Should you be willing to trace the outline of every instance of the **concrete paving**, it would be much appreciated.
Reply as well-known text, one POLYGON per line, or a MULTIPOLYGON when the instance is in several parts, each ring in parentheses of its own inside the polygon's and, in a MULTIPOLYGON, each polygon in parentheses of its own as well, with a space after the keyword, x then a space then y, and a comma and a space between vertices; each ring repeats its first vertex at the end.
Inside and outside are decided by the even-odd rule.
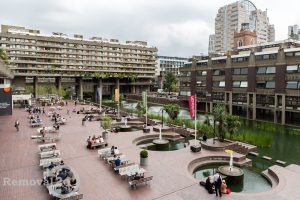
MULTIPOLYGON (((187 148, 175 151, 165 152, 161 152, 149 151, 149 165, 145 168, 147 171, 146 176, 155 176, 149 186, 140 186, 135 190, 131 190, 127 182, 112 171, 111 168, 100 159, 97 154, 97 150, 90 150, 86 148, 86 140, 89 135, 100 135, 103 131, 100 127, 100 122, 86 122, 85 126, 81 126, 81 118, 84 116, 72 113, 68 116, 66 111, 66 107, 61 111, 59 111, 68 121, 66 125, 61 126, 60 131, 60 141, 56 142, 58 148, 65 163, 75 169, 79 175, 80 179, 80 193, 84 195, 84 199, 93 200, 127 200, 132 199, 137 200, 141 199, 178 200, 216 199, 215 195, 211 195, 206 192, 204 188, 199 186, 199 181, 193 178, 189 169, 189 165, 193 160, 210 156, 229 156, 225 153, 221 152, 215 152, 203 150, 198 153, 193 153, 187 148)), ((39 200, 50 199, 48 192, 45 187, 35 184, 35 180, 42 180, 42 171, 39 166, 38 147, 38 143, 30 138, 30 136, 36 134, 36 128, 31 128, 26 117, 27 113, 22 109, 14 109, 13 116, 8 116, 0 117, 0 200, 10 200, 21 199, 25 200, 34 198, 39 200), (11 180, 31 180, 31 185, 17 184, 11 180), (16 132, 13 124, 17 118, 20 122, 20 131, 16 132)), ((300 195, 299 186, 300 174, 298 165, 285 168, 278 166, 273 166, 271 170, 277 177, 279 181, 278 185, 269 191, 255 194, 235 193, 228 195, 223 195, 222 199, 245 200, 256 200, 259 198, 263 200, 300 200, 300 195)), ((109 146, 114 145, 133 162, 139 163, 139 155, 140 149, 132 143, 133 140, 145 134, 140 131, 125 133, 109 133, 109 146)), ((43 115, 42 118, 45 122, 45 126, 52 125, 51 119, 43 115)), ((74 106, 69 104, 68 108, 71 110, 74 106)), ((47 112, 50 107, 46 107, 47 112)), ((78 109, 83 106, 77 106, 78 109)))

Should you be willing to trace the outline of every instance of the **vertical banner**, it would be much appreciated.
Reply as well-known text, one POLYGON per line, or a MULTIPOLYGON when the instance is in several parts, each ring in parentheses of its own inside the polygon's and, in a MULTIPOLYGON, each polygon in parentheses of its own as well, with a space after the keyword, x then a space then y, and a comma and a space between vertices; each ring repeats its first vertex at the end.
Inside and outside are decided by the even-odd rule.
POLYGON ((115 89, 115 101, 118 102, 119 102, 120 97, 119 90, 120 89, 115 89))
POLYGON ((146 104, 146 95, 147 95, 145 91, 143 91, 142 94, 142 100, 144 107, 146 104))
POLYGON ((190 115, 193 120, 195 117, 195 112, 196 100, 196 96, 188 96, 188 99, 190 111, 190 115))

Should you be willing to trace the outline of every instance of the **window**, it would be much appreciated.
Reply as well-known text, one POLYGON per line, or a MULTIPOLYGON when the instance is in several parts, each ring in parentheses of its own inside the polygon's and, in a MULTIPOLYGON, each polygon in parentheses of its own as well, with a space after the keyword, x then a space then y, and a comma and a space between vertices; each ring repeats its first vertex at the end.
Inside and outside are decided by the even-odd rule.
POLYGON ((239 47, 243 46, 243 42, 244 41, 240 40, 238 42, 238 47, 239 47))
POLYGON ((216 76, 221 75, 225 75, 225 71, 223 70, 214 70, 213 75, 218 75, 216 76))
POLYGON ((298 87, 298 82, 296 81, 288 81, 286 84, 286 88, 289 89, 297 89, 298 87))
POLYGON ((266 87, 266 81, 258 81, 256 85, 256 89, 257 88, 261 89, 266 87))
POLYGON ((269 89, 274 89, 275 87, 275 81, 267 81, 266 84, 266 88, 269 89))
POLYGON ((257 68, 257 74, 265 74, 266 72, 266 67, 261 67, 257 68))
POLYGON ((240 81, 234 81, 233 83, 233 87, 240 87, 240 81))
POLYGON ((267 67, 266 73, 269 74, 275 73, 276 72, 276 68, 274 67, 267 67))
POLYGON ((239 68, 235 69, 233 69, 233 74, 236 75, 240 75, 241 71, 241 69, 239 68))
POLYGON ((297 65, 291 65, 286 67, 288 68, 286 69, 287 73, 294 73, 299 72, 299 66, 297 65))
POLYGON ((247 75, 248 73, 248 68, 241 68, 241 75, 247 75))
POLYGON ((278 54, 267 54, 263 55, 258 55, 256 56, 256 60, 263 60, 276 59, 277 55, 278 54))
POLYGON ((243 88, 249 87, 248 86, 248 82, 246 81, 241 81, 240 87, 243 88))
POLYGON ((200 87, 202 83, 202 81, 197 81, 197 86, 200 87))
POLYGON ((202 71, 202 76, 203 76, 207 75, 207 71, 202 71))
POLYGON ((220 87, 225 87, 225 81, 220 81, 219 86, 220 87))

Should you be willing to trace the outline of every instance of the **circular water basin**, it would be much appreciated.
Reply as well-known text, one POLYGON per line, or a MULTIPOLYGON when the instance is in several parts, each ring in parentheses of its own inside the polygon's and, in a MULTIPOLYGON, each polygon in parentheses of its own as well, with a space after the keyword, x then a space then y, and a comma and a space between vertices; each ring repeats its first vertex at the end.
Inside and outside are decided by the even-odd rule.
MULTIPOLYGON (((241 167, 244 173, 244 180, 243 184, 239 184, 231 185, 227 183, 228 188, 233 192, 254 193, 267 191, 271 189, 271 185, 266 178, 261 175, 260 173, 255 171, 248 167, 241 167)), ((197 180, 205 181, 206 177, 214 175, 217 171, 219 167, 225 165, 223 164, 209 164, 195 169, 193 173, 194 178, 199 179, 197 180)))

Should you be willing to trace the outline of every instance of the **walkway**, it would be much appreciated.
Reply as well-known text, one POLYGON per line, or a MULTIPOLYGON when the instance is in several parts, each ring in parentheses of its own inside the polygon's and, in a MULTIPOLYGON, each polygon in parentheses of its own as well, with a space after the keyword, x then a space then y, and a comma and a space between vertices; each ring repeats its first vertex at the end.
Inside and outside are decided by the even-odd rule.
MULTIPOLYGON (((81 184, 80 189, 80 193, 84 194, 84 199, 93 200, 137 200, 141 199, 146 200, 151 199, 168 200, 185 200, 216 199, 215 195, 209 195, 198 183, 188 171, 188 164, 193 160, 197 158, 212 155, 226 155, 226 153, 205 151, 195 154, 190 152, 189 148, 182 149, 177 151, 167 152, 149 152, 149 166, 146 167, 147 173, 154 176, 154 178, 150 185, 145 187, 141 186, 136 190, 131 190, 127 182, 123 180, 112 171, 97 155, 97 150, 90 150, 85 147, 85 142, 88 136, 93 134, 98 135, 102 132, 99 122, 86 122, 86 126, 81 126, 81 119, 84 115, 71 114, 71 118, 67 117, 65 108, 60 113, 68 119, 68 123, 60 128, 61 140, 57 142, 57 148, 61 150, 62 157, 67 165, 75 169, 79 175, 81 184)), ((40 185, 24 186, 8 186, 4 181, 10 179, 20 180, 24 179, 31 180, 40 180, 42 177, 42 171, 38 166, 39 161, 37 145, 36 141, 30 139, 31 135, 36 134, 36 128, 30 128, 26 114, 23 109, 15 109, 13 116, 0 117, 0 200, 16 200, 18 199, 27 200, 35 198, 41 200, 50 199, 46 189, 40 185), (21 120, 20 132, 16 132, 13 124, 16 119, 21 120)), ((266 193, 254 194, 237 194, 233 193, 228 196, 224 195, 223 199, 244 200, 257 200, 258 198, 266 200, 300 200, 300 192, 298 188, 300 177, 299 168, 293 166, 288 169, 276 166, 272 168, 279 176, 280 181, 278 187, 266 193)), ((131 143, 136 138, 143 135, 142 131, 127 133, 109 134, 109 145, 115 145, 134 162, 139 163, 139 155, 140 149, 131 143)), ((46 125, 51 125, 50 119, 45 116, 41 117, 46 121, 46 125)))

